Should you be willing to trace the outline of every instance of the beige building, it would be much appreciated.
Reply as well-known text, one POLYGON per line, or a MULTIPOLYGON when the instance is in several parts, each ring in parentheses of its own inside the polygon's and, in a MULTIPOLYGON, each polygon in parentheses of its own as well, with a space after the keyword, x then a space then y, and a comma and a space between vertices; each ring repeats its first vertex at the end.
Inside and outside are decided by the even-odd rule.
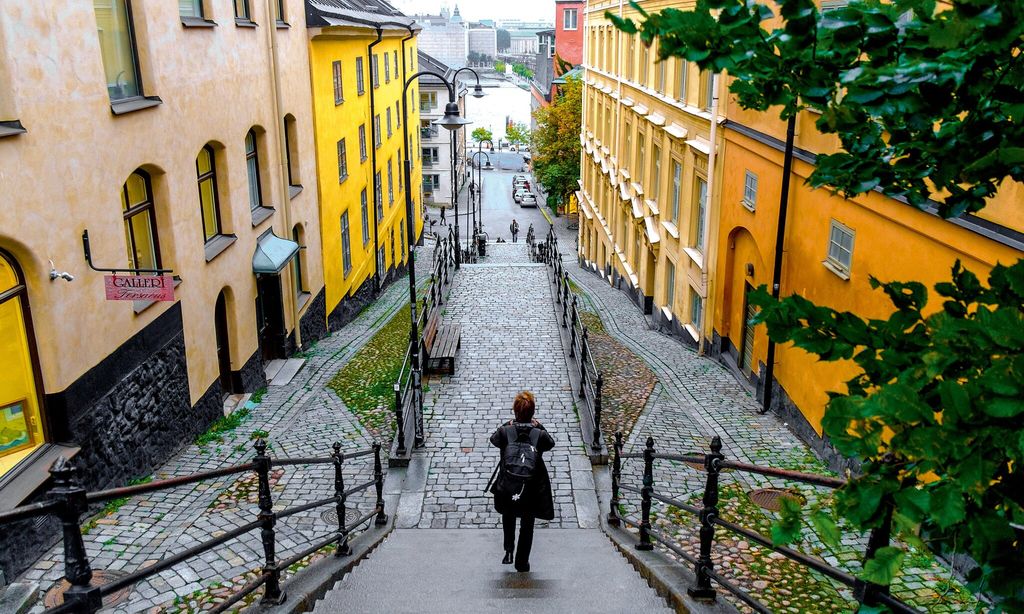
MULTIPOLYGON (((77 451, 76 463, 89 487, 110 486, 146 475, 221 415, 225 393, 249 391, 265 385, 263 361, 283 356, 325 333, 307 43, 303 0, 68 0, 64 2, 0 1, 0 192, 0 330, 4 345, 0 357, 0 507, 11 508, 31 498, 57 452, 77 451), (94 268, 143 269, 140 278, 155 280, 154 269, 174 276, 173 301, 107 301, 104 276, 85 261, 82 234, 87 233, 94 268)), ((0 565, 10 578, 23 566, 30 543, 46 541, 46 527, 26 527, 22 535, 0 538, 0 565)))
MULTIPOLYGON (((619 32, 603 15, 609 10, 626 17, 638 14, 625 3, 588 2, 584 24, 584 77, 580 217, 580 258, 613 285, 627 292, 658 326, 695 345, 705 339, 705 314, 710 312, 709 297, 713 295, 709 275, 716 258, 717 193, 721 184, 721 161, 717 154, 722 141, 720 126, 724 118, 715 98, 716 78, 679 59, 657 62, 656 46, 646 47, 638 37, 619 32)), ((643 2, 644 9, 655 11, 670 3, 643 2)))

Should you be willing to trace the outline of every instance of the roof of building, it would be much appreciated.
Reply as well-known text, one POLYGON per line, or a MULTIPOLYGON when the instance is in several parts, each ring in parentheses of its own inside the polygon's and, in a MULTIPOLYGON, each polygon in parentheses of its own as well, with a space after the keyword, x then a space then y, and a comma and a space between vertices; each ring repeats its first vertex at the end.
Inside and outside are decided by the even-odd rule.
POLYGON ((421 29, 414 20, 404 14, 385 0, 306 0, 306 22, 308 27, 347 26, 360 27, 380 27, 390 29, 421 29))
MULTIPOLYGON (((450 81, 456 71, 445 63, 429 54, 421 50, 417 50, 418 56, 418 71, 431 71, 443 75, 445 79, 450 81)), ((420 83, 427 85, 438 87, 446 87, 437 78, 430 75, 424 75, 420 77, 420 83)), ((460 94, 466 90, 466 86, 461 76, 459 77, 459 86, 460 94)))
POLYGON ((583 70, 582 66, 577 66, 552 81, 552 84, 559 85, 565 84, 568 78, 581 79, 583 75, 583 70))

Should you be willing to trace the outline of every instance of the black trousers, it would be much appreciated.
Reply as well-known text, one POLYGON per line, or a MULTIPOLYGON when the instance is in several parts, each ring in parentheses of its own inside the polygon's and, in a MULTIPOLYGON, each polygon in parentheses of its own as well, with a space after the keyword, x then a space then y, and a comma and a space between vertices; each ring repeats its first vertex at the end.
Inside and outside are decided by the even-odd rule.
POLYGON ((528 563, 533 539, 535 518, 529 516, 520 518, 520 531, 518 544, 516 548, 515 530, 517 517, 512 514, 503 514, 502 519, 504 538, 504 550, 508 552, 515 551, 515 564, 518 566, 524 563, 528 563))

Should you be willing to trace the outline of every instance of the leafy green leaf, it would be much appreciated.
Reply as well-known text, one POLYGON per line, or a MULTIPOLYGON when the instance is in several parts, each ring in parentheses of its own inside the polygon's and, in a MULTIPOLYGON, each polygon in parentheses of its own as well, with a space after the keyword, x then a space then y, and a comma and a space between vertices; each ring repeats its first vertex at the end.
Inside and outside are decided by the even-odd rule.
POLYGON ((825 544, 833 548, 839 548, 841 539, 841 533, 836 523, 830 515, 822 510, 818 510, 810 515, 810 521, 816 530, 818 535, 825 544))
POLYGON ((898 573, 905 554, 904 550, 894 547, 884 547, 878 549, 872 558, 867 560, 859 577, 865 581, 884 586, 889 586, 898 573))
POLYGON ((931 490, 931 497, 930 514, 940 529, 946 529, 966 519, 966 506, 962 492, 954 486, 943 484, 931 490))
POLYGON ((798 499, 792 496, 782 496, 779 500, 781 505, 779 519, 771 526, 771 536, 773 545, 778 546, 792 544, 800 539, 802 532, 801 508, 798 499))

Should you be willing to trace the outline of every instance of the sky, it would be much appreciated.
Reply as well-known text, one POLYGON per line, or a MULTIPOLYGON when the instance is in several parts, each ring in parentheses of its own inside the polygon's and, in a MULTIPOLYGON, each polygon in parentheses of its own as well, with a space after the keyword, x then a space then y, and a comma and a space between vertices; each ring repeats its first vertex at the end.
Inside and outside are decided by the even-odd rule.
POLYGON ((437 14, 443 5, 452 10, 457 4, 464 19, 471 21, 478 21, 482 19, 518 19, 531 21, 538 20, 546 20, 553 23, 554 19, 554 2, 550 0, 517 0, 513 2, 494 2, 486 0, 392 0, 392 4, 407 14, 437 14))

